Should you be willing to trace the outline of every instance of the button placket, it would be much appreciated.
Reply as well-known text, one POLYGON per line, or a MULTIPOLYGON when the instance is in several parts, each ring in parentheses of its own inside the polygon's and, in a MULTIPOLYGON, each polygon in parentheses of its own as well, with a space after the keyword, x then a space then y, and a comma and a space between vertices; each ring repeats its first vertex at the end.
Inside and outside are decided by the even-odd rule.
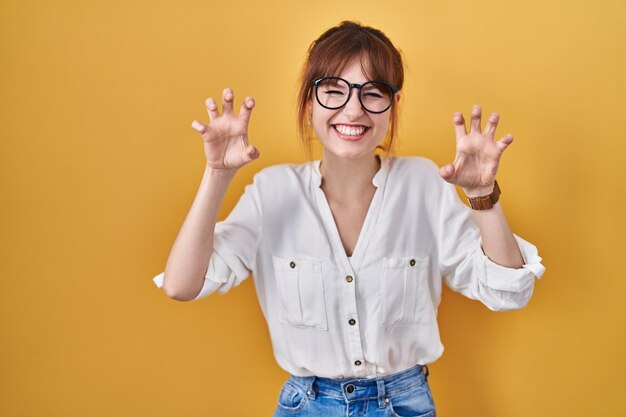
POLYGON ((344 287, 344 294, 346 294, 346 299, 348 307, 346 310, 347 318, 347 330, 349 346, 349 351, 352 356, 352 360, 354 372, 359 376, 365 376, 366 370, 363 365, 363 347, 358 320, 356 297, 356 286, 352 285, 354 282, 354 272, 350 270, 346 277, 347 284, 344 287))

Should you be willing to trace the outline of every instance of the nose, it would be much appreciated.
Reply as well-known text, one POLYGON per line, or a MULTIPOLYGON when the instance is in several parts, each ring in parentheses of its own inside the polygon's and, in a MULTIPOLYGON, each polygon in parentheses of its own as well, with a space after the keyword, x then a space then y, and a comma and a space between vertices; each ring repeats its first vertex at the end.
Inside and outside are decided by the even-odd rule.
POLYGON ((355 119, 359 117, 363 114, 363 109, 361 104, 359 100, 359 90, 355 88, 356 89, 352 89, 351 94, 348 101, 345 105, 343 109, 344 114, 351 119, 355 119))

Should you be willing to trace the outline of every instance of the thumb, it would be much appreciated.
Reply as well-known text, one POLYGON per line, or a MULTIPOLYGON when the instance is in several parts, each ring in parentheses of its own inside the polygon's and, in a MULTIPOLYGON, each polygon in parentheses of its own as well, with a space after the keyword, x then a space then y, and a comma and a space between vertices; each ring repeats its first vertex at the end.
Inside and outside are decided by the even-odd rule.
POLYGON ((246 149, 244 155, 245 163, 246 163, 250 162, 256 159, 260 156, 260 153, 256 147, 252 145, 249 145, 246 149))
POLYGON ((201 123, 196 120, 194 120, 191 125, 191 127, 199 133, 203 134, 207 130, 207 126, 201 123))
POLYGON ((448 182, 452 182, 455 173, 455 169, 453 164, 448 164, 440 168, 439 173, 440 175, 444 180, 448 182))

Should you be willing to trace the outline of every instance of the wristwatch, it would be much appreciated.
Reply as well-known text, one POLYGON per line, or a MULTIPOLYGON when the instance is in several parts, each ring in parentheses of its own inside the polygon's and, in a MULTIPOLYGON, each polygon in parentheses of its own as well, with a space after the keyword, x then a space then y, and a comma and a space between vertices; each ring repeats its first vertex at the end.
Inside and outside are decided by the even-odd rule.
POLYGON ((496 179, 494 182, 494 188, 491 194, 485 196, 473 197, 468 197, 468 201, 472 209, 477 210, 483 210, 490 209, 498 202, 501 191, 498 184, 496 179))

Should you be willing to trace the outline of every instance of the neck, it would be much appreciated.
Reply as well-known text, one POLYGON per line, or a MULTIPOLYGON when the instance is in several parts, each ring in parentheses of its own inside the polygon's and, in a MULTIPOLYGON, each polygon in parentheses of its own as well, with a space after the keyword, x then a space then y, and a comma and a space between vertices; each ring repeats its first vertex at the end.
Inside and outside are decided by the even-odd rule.
POLYGON ((374 154, 359 159, 351 160, 340 158, 324 153, 320 167, 320 173, 322 176, 322 188, 326 194, 331 196, 337 200, 343 200, 354 199, 362 196, 373 189, 374 187, 372 182, 373 178, 380 168, 380 162, 379 157, 374 154))

